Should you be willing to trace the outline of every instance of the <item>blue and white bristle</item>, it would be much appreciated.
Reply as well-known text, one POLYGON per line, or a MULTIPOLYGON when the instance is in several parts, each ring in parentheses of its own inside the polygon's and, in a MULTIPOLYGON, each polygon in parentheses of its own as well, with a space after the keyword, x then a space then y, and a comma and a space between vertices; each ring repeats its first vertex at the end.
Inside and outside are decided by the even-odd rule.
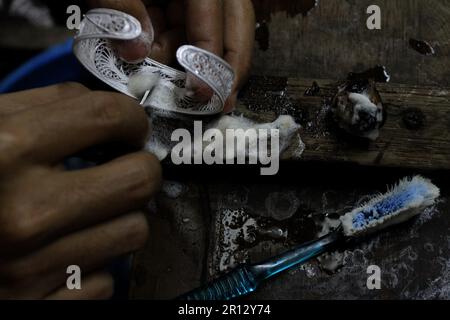
POLYGON ((364 205, 348 213, 340 218, 345 236, 358 236, 370 233, 398 223, 404 222, 421 213, 428 207, 434 204, 440 194, 440 190, 431 181, 420 176, 416 176, 412 178, 405 178, 385 194, 379 195, 375 197, 364 205))

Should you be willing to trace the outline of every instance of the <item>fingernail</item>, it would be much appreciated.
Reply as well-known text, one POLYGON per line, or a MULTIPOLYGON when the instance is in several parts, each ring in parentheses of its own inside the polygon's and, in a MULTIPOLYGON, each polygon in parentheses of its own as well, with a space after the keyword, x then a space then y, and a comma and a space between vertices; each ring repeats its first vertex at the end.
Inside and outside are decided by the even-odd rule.
POLYGON ((138 38, 133 40, 120 42, 117 47, 118 47, 118 54, 121 59, 126 62, 132 64, 140 63, 151 54, 152 40, 149 34, 144 31, 138 38))
POLYGON ((196 100, 198 102, 205 102, 209 101, 212 97, 215 92, 204 82, 191 73, 188 73, 187 75, 185 87, 186 87, 186 96, 196 100))
POLYGON ((235 93, 231 95, 230 96, 227 100, 224 107, 223 113, 228 114, 228 113, 232 113, 236 108, 237 100, 238 93, 235 93))
POLYGON ((185 93, 187 97, 188 96, 190 98, 194 98, 195 96, 195 91, 190 89, 185 88, 187 89, 185 93))

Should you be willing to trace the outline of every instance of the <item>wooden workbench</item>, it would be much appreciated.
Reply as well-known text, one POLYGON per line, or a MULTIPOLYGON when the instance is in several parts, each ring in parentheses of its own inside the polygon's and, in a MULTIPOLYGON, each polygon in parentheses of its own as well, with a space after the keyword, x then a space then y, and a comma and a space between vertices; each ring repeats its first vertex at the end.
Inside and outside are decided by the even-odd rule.
POLYGON ((302 125, 301 135, 307 147, 300 161, 292 161, 287 153, 278 178, 260 178, 255 171, 238 168, 190 168, 165 167, 166 177, 172 181, 154 203, 149 217, 151 232, 148 247, 136 256, 131 293, 134 298, 172 298, 220 274, 220 259, 223 255, 223 217, 235 209, 257 219, 266 218, 276 224, 284 218, 291 226, 289 239, 281 241, 260 241, 239 251, 238 260, 255 262, 307 240, 313 239, 318 230, 316 223, 325 217, 343 213, 371 194, 385 191, 385 187, 405 175, 420 173, 430 177, 441 188, 442 196, 437 205, 415 220, 380 234, 342 252, 343 263, 338 273, 328 273, 316 260, 286 273, 262 287, 249 299, 413 299, 450 298, 450 214, 447 203, 450 197, 449 170, 450 93, 450 4, 445 0, 381 0, 376 2, 382 9, 382 30, 370 31, 365 27, 366 9, 373 1, 322 1, 308 13, 301 1, 256 1, 259 24, 252 79, 241 97, 239 111, 259 120, 271 120, 282 112, 292 114, 302 125), (335 82, 344 78, 350 72, 359 72, 378 64, 385 65, 392 78, 391 83, 378 86, 388 111, 388 120, 377 143, 363 144, 345 139, 320 117, 324 99, 332 94, 335 82), (366 286, 367 267, 374 264, 380 266, 382 273, 382 290, 369 291, 366 286), (409 39, 427 40, 437 52, 432 56, 425 56, 412 49, 409 39), (322 90, 317 96, 305 97, 303 93, 316 80, 322 90), (411 119, 421 119, 415 126, 407 122, 411 119))

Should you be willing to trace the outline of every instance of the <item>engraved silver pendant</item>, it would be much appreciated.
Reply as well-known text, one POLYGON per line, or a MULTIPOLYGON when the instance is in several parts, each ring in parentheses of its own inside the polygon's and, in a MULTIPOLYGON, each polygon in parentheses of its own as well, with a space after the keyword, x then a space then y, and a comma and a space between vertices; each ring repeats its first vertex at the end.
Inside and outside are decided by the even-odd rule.
MULTIPOLYGON (((75 38, 73 51, 76 57, 91 73, 118 91, 141 101, 144 107, 150 107, 172 112, 194 115, 210 115, 219 113, 223 111, 224 105, 231 92, 234 79, 234 73, 230 65, 219 57, 209 52, 193 46, 181 46, 176 53, 177 60, 183 68, 207 84, 214 92, 212 98, 206 103, 200 104, 193 101, 186 94, 186 73, 174 69, 149 58, 138 64, 130 64, 117 57, 115 52, 111 45, 110 40, 130 40, 138 38, 142 34, 142 29, 138 20, 128 14, 115 10, 102 8, 89 11, 81 22, 79 31, 75 38), (130 78, 137 75, 148 76, 153 79, 151 87, 147 88, 145 96, 137 96, 129 86, 130 78)), ((153 33, 149 36, 153 40, 153 33)))

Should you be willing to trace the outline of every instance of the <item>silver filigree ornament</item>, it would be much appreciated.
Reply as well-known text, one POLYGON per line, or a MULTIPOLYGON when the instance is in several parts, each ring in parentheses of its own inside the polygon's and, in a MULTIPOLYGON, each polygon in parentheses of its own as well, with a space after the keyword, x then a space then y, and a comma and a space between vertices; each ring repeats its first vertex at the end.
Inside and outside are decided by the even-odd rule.
MULTIPOLYGON (((78 60, 94 75, 118 91, 139 100, 144 107, 150 107, 190 115, 213 115, 223 111, 224 105, 231 92, 234 79, 234 73, 230 65, 219 57, 209 52, 193 46, 186 45, 179 48, 176 55, 179 64, 210 87, 214 93, 212 97, 208 102, 203 104, 195 103, 186 93, 186 73, 174 69, 149 58, 138 64, 130 64, 117 57, 115 52, 111 45, 111 40, 132 40, 141 36, 142 30, 140 23, 136 18, 120 11, 100 8, 89 11, 81 22, 79 31, 75 38, 73 51, 78 60), (128 85, 131 77, 140 74, 147 74, 157 78, 152 88, 147 88, 145 96, 138 96, 130 90, 128 85)), ((153 32, 149 37, 153 40, 153 32)))

